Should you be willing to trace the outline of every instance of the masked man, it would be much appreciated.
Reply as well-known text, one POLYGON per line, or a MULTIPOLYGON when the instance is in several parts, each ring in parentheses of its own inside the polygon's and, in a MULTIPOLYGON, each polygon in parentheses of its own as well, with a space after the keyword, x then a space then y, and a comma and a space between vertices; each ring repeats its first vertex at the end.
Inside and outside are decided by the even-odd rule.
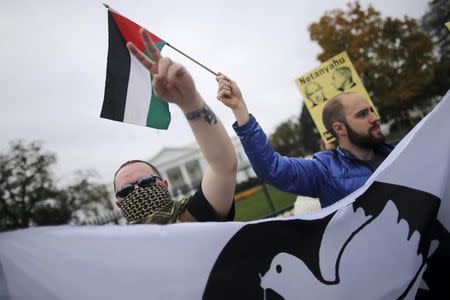
POLYGON ((130 51, 153 76, 153 88, 158 97, 168 102, 176 104, 184 113, 208 165, 197 192, 193 195, 179 202, 172 200, 168 191, 168 182, 160 176, 159 171, 149 163, 137 160, 128 161, 120 166, 114 177, 114 187, 116 194, 116 202, 129 224, 150 223, 165 224, 183 221, 219 221, 232 220, 234 216, 233 196, 236 181, 237 159, 233 145, 222 124, 212 111, 206 104, 196 89, 194 82, 191 76, 183 66, 161 55, 145 30, 141 29, 141 35, 144 43, 153 60, 148 57, 131 43, 127 45, 130 51))

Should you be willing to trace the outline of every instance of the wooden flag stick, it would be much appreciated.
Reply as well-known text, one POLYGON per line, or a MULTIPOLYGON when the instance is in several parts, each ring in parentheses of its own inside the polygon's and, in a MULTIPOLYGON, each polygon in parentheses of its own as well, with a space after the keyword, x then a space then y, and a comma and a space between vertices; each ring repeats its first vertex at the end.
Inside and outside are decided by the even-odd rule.
POLYGON ((218 73, 215 72, 210 69, 196 60, 184 53, 172 45, 166 42, 166 45, 170 47, 176 51, 183 55, 194 62, 195 63, 202 67, 211 73, 216 76, 218 76, 218 73))

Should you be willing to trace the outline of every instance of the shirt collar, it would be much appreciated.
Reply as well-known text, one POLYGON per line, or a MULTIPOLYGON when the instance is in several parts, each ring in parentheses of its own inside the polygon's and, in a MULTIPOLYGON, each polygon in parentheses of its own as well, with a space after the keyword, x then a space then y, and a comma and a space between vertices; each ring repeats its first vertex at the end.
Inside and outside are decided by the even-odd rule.
MULTIPOLYGON (((394 147, 388 144, 383 144, 376 146, 374 149, 375 152, 387 157, 394 147)), ((351 152, 345 149, 338 145, 337 149, 336 149, 339 154, 349 159, 357 159, 351 152)))

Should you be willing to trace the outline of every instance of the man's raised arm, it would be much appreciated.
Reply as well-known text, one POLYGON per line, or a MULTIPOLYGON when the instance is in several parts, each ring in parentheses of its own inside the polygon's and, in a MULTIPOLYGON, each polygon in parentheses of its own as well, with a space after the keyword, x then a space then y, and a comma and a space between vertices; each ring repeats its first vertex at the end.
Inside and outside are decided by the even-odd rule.
POLYGON ((197 91, 192 78, 183 65, 173 62, 169 57, 162 57, 158 50, 144 29, 140 30, 146 49, 150 53, 153 60, 148 57, 131 43, 127 45, 130 51, 153 75, 153 88, 158 97, 168 102, 177 104, 185 115, 203 154, 208 164, 202 180, 202 190, 205 197, 212 206, 219 217, 227 216, 232 205, 236 180, 237 158, 233 145, 223 125, 204 101, 197 91))

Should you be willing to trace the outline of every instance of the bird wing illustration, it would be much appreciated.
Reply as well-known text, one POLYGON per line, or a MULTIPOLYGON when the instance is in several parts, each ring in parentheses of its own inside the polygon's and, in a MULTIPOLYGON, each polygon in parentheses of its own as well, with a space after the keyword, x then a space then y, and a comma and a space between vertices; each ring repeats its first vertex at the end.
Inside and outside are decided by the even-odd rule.
POLYGON ((339 266, 338 272, 341 278, 340 286, 347 287, 339 290, 343 292, 342 296, 348 295, 345 291, 351 291, 352 295, 362 295, 368 299, 374 299, 384 294, 387 299, 397 299, 406 289, 418 271, 423 261, 422 255, 417 254, 421 235, 415 230, 409 238, 410 226, 404 219, 399 219, 398 209, 393 202, 389 200, 380 215, 373 219, 359 232, 352 238, 344 250, 339 266))
POLYGON ((357 229, 361 227, 365 222, 369 220, 371 216, 365 216, 365 212, 362 208, 358 208, 354 213, 352 204, 344 208, 337 211, 330 221, 325 230, 320 248, 319 257, 319 263, 321 272, 323 279, 330 282, 336 280, 336 264, 338 256, 345 243, 357 229))
MULTIPOLYGON (((337 284, 333 283, 325 284, 317 279, 301 259, 293 255, 285 253, 279 253, 273 259, 269 270, 261 278, 261 288, 266 289, 272 289, 286 299, 296 299, 300 297, 306 299, 352 299, 358 295, 365 299, 377 299, 382 295, 387 299, 396 299, 404 292, 418 271, 422 263, 422 256, 418 255, 419 233, 415 231, 409 239, 409 224, 404 220, 399 220, 398 209, 392 201, 388 201, 380 215, 368 222, 350 239, 341 234, 338 229, 329 230, 323 239, 334 238, 331 234, 335 234, 341 241, 334 244, 338 245, 344 240, 345 246, 341 257, 337 257, 337 261, 332 262, 332 258, 337 256, 332 252, 329 257, 322 258, 336 267, 341 281, 337 284)), ((349 227, 355 227, 366 219, 362 211, 358 211, 350 215, 342 214, 339 219, 345 215, 341 222, 350 222, 349 227)), ((343 231, 351 235, 352 233, 347 226, 330 222, 329 226, 344 227, 343 231)), ((329 245, 334 243, 327 241, 321 241, 329 245)), ((320 251, 322 256, 329 252, 320 251)))

